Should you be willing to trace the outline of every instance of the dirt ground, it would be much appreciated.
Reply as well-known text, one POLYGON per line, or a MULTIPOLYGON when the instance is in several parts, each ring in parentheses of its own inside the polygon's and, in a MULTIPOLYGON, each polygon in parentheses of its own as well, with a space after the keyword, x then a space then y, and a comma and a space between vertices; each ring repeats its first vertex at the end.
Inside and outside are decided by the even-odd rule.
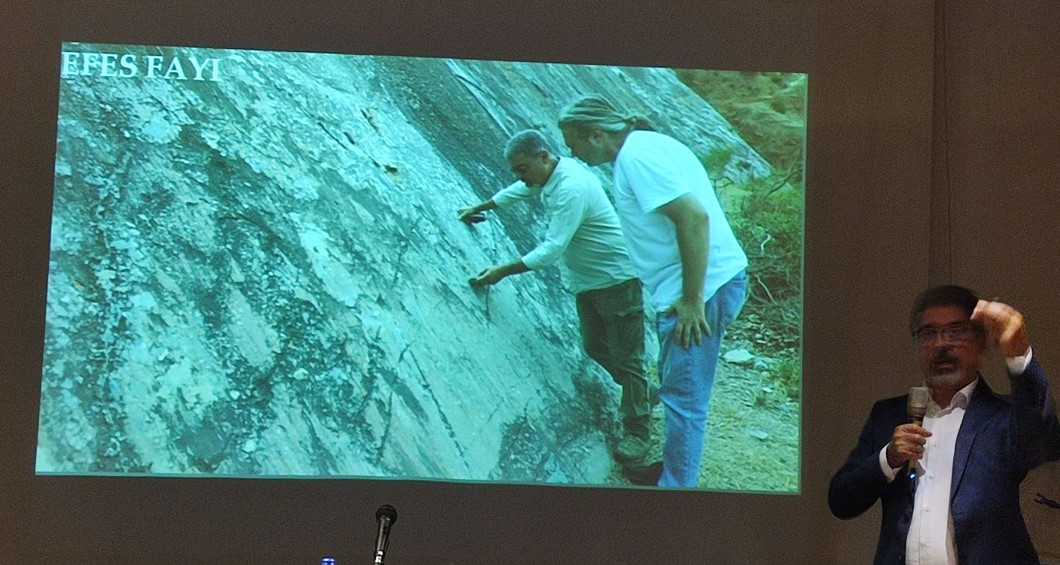
MULTIPOLYGON (((699 487, 708 490, 783 493, 797 493, 799 489, 800 453, 800 413, 799 402, 782 393, 773 383, 767 359, 758 359, 757 368, 754 361, 742 365, 720 360, 710 407, 699 487)), ((660 403, 653 410, 653 447, 647 460, 659 460, 662 451, 664 408, 660 403)), ((736 337, 723 343, 723 354, 733 349, 747 349, 750 345, 736 337)), ((616 462, 610 482, 625 485, 630 483, 621 473, 621 467, 616 462)), ((658 378, 652 366, 650 378, 658 378)))

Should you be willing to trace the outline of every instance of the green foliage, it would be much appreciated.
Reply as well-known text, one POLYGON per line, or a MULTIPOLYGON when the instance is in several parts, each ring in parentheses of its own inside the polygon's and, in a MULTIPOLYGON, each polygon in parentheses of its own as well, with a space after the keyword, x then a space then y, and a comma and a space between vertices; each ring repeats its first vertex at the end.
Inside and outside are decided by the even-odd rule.
POLYGON ((704 166, 713 178, 720 176, 725 167, 730 161, 735 152, 735 148, 731 146, 724 146, 716 145, 711 147, 707 154, 703 159, 704 166))
POLYGON ((800 397, 802 377, 800 359, 796 357, 789 357, 782 360, 779 364, 772 372, 772 382, 777 388, 778 392, 788 399, 796 400, 800 397))
POLYGON ((783 185, 769 186, 783 181, 775 175, 762 180, 753 180, 745 186, 746 196, 739 204, 740 212, 730 219, 737 237, 743 245, 750 262, 749 273, 754 284, 754 298, 777 306, 793 297, 797 298, 801 296, 803 240, 803 199, 801 191, 783 185))
POLYGON ((801 165, 804 146, 808 84, 806 75, 800 73, 701 70, 677 70, 679 78, 701 96, 731 124, 743 139, 776 168, 789 169, 801 165))
POLYGON ((736 205, 737 212, 729 216, 730 223, 748 258, 748 299, 741 318, 744 323, 733 326, 734 337, 750 344, 758 355, 781 361, 773 377, 779 380, 773 384, 787 396, 797 398, 800 376, 800 357, 802 314, 803 208, 804 198, 801 186, 790 184, 791 179, 802 179, 800 170, 749 181, 735 190, 744 195, 736 205))

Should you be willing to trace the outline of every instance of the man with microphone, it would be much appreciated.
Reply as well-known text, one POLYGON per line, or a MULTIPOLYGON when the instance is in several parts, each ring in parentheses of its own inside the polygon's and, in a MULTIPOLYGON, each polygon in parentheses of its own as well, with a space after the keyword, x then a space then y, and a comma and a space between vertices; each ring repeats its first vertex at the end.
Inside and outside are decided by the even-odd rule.
POLYGON ((1049 384, 1031 347, 1022 314, 1006 304, 979 300, 969 289, 949 285, 930 288, 918 296, 911 311, 910 328, 922 375, 931 394, 920 423, 915 403, 904 396, 876 402, 855 448, 831 480, 828 503, 834 515, 844 519, 858 516, 880 499, 883 510, 875 564, 1006 564, 1039 563, 1022 517, 1019 502, 1019 485, 1029 471, 1045 461, 1060 459, 1060 424, 1049 384), (1013 394, 1007 397, 996 395, 977 372, 981 355, 995 344, 1005 356, 1013 394))

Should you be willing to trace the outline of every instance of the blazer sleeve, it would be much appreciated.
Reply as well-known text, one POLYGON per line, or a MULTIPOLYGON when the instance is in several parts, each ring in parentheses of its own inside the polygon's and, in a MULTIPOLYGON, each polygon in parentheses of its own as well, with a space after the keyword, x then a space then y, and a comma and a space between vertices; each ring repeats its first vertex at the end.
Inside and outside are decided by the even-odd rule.
POLYGON ((1057 414, 1056 403, 1051 391, 1048 379, 1036 359, 1033 357, 1026 369, 1020 375, 1010 375, 1012 391, 1012 400, 1015 413, 1014 424, 1017 444, 1024 473, 1045 462, 1060 459, 1060 421, 1057 414))
POLYGON ((846 519, 858 516, 871 507, 884 493, 891 484, 880 467, 879 452, 889 441, 904 412, 904 400, 897 398, 878 402, 874 405, 869 417, 862 430, 858 442, 844 463, 831 479, 828 498, 830 510, 837 518, 846 519), (897 415, 894 406, 900 404, 903 408, 897 415))

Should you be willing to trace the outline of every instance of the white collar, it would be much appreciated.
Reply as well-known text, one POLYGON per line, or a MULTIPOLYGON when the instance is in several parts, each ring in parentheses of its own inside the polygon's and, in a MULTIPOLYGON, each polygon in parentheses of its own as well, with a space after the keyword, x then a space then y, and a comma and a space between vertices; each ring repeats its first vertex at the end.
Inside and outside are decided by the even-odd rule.
POLYGON ((946 408, 942 408, 932 399, 929 403, 926 416, 935 416, 939 413, 952 411, 955 408, 967 409, 971 397, 979 380, 977 376, 967 385, 954 394, 946 408))

